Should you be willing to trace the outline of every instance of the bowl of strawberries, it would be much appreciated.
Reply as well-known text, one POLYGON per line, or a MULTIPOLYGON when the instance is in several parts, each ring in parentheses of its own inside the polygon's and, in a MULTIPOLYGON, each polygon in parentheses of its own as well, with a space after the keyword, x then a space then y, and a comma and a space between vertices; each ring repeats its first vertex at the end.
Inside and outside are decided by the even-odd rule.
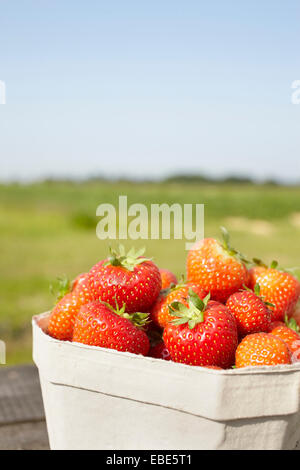
POLYGON ((106 259, 98 261, 88 272, 78 275, 71 285, 63 281, 60 297, 51 311, 33 317, 33 356, 39 371, 51 449, 294 449, 300 439, 300 345, 298 300, 300 295, 300 283, 294 275, 279 268, 274 261, 270 267, 255 258, 250 262, 231 246, 227 231, 222 229, 223 241, 207 238, 196 243, 188 253, 185 280, 178 281, 175 275, 167 269, 161 269, 140 250, 126 252, 122 245, 117 252, 111 249, 106 259))

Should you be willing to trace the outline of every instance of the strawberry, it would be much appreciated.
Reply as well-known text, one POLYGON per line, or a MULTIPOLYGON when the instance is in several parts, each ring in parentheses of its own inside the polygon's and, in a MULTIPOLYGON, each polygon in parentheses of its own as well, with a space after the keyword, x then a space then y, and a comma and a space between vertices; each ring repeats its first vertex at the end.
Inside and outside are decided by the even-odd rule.
POLYGON ((292 318, 290 320, 286 315, 285 322, 287 323, 279 325, 272 329, 271 334, 281 339, 286 343, 292 354, 292 362, 296 362, 300 361, 299 352, 300 354, 300 342, 299 327, 297 324, 296 320, 292 318))
POLYGON ((205 368, 209 369, 220 370, 224 370, 220 367, 216 366, 204 366, 205 368))
MULTIPOLYGON (((53 309, 49 319, 48 330, 49 335, 61 340, 71 340, 73 331, 74 322, 81 306, 92 300, 91 294, 87 288, 86 281, 86 273, 76 277, 71 285, 69 281, 66 277, 58 278, 57 291, 58 291, 57 300, 58 301, 53 309)), ((53 286, 51 286, 51 290, 54 291, 53 286)))
POLYGON ((237 326, 234 318, 223 304, 209 300, 210 294, 203 300, 190 288, 188 298, 182 302, 173 302, 170 307, 173 316, 179 317, 167 324, 163 334, 164 341, 173 361, 198 366, 217 366, 223 368, 228 368, 233 364, 235 351, 238 343, 237 326))
POLYGON ((137 313, 129 314, 125 311, 125 307, 113 309, 109 304, 98 301, 95 301, 82 306, 76 318, 73 335, 73 342, 83 343, 84 344, 117 350, 137 354, 147 355, 149 348, 149 340, 146 334, 141 327, 147 319, 148 315, 145 313, 137 313))
POLYGON ((170 271, 165 269, 161 269, 159 270, 160 272, 162 281, 162 285, 161 288, 164 289, 170 288, 172 284, 176 285, 178 282, 176 276, 170 271))
POLYGON ((300 283, 295 277, 288 273, 277 269, 277 263, 273 262, 269 268, 258 260, 253 260, 261 264, 250 269, 250 286, 252 289, 254 285, 258 283, 260 285, 261 293, 265 300, 273 304, 273 307, 269 307, 272 313, 272 320, 281 322, 286 314, 290 316, 294 310, 300 295, 300 283))
POLYGON ((93 300, 91 294, 88 289, 87 282, 86 284, 87 278, 87 273, 79 274, 71 283, 66 276, 58 277, 55 285, 52 284, 50 287, 50 291, 56 296, 56 300, 57 302, 61 299, 67 294, 71 292, 78 296, 82 304, 87 303, 92 300, 93 300))
POLYGON ((204 239, 196 243, 188 253, 187 262, 187 274, 188 280, 202 286, 203 289, 211 293, 212 299, 221 302, 225 302, 229 296, 240 289, 248 280, 248 272, 244 262, 245 261, 242 255, 231 247, 229 243, 229 235, 225 228, 221 228, 223 236, 223 244, 211 238, 204 239))
POLYGON ((167 308, 167 306, 165 310, 165 316, 162 316, 162 320, 160 322, 160 315, 162 315, 162 310, 166 302, 167 297, 170 291, 173 291, 174 289, 170 290, 169 289, 165 290, 162 290, 150 310, 150 314, 151 324, 152 324, 157 328, 164 328, 164 327, 168 321, 164 318, 168 318, 169 312, 167 308))
POLYGON ((194 284, 189 283, 187 284, 179 284, 172 288, 166 291, 162 291, 153 306, 150 312, 150 316, 155 325, 161 328, 165 328, 169 321, 175 318, 170 311, 169 307, 173 301, 184 301, 188 295, 189 289, 191 288, 198 294, 200 298, 204 299, 207 294, 202 288, 194 284))
POLYGON ((87 277, 87 273, 81 273, 74 279, 72 283, 72 287, 71 289, 72 291, 76 290, 75 291, 79 289, 79 286, 85 282, 87 277))
POLYGON ((88 282, 88 273, 84 273, 76 277, 72 284, 72 288, 71 292, 79 298, 81 305, 83 305, 90 302, 94 300, 93 294, 91 290, 90 289, 88 282))
POLYGON ((271 321, 269 329, 268 333, 269 331, 269 333, 274 329, 279 326, 285 326, 285 323, 281 321, 271 321))
POLYGON ((142 257, 144 250, 140 250, 136 253, 132 248, 126 256, 124 246, 120 245, 120 253, 111 250, 111 255, 109 259, 97 263, 89 272, 87 278, 87 288, 94 300, 102 300, 113 306, 126 304, 126 309, 128 313, 140 311, 147 312, 150 308, 158 296, 161 289, 161 277, 158 267, 149 259, 142 257))
POLYGON ((171 359, 170 353, 166 347, 165 343, 162 341, 151 347, 148 355, 151 357, 165 360, 170 361, 171 359))
POLYGON ((80 300, 77 296, 72 293, 68 293, 57 303, 51 313, 49 320, 48 327, 48 331, 49 335, 57 339, 62 340, 67 340, 71 341, 72 337, 75 319, 78 314, 80 308, 82 304, 80 300))
POLYGON ((256 333, 248 335, 244 338, 237 348, 236 353, 236 367, 239 368, 250 366, 261 366, 283 364, 291 364, 291 357, 289 349, 283 340, 268 333, 256 333))
POLYGON ((260 296, 260 289, 258 284, 256 284, 254 292, 248 289, 237 292, 231 295, 226 302, 227 307, 236 320, 239 334, 241 337, 252 333, 261 332, 269 332, 271 323, 271 313, 268 307, 260 296))

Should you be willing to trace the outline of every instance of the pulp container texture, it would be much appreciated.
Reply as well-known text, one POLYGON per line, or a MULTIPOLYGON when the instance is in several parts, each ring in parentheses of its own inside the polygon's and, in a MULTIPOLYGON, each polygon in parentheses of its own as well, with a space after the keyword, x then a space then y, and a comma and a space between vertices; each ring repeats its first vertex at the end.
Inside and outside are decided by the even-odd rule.
POLYGON ((300 439, 300 364, 271 367, 255 367, 222 371, 185 365, 153 358, 75 343, 59 341, 47 335, 48 313, 33 317, 33 357, 39 372, 51 449, 160 450, 193 449, 295 449, 300 439))

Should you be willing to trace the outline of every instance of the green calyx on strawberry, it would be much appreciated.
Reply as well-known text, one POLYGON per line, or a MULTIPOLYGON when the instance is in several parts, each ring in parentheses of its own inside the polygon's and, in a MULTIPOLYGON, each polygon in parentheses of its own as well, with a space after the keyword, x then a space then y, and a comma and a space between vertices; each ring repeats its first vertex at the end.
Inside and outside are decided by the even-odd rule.
POLYGON ((276 269, 279 271, 285 272, 290 274, 299 279, 300 279, 299 273, 300 269, 298 266, 290 268, 280 267, 278 261, 274 260, 270 263, 270 267, 260 259, 256 258, 252 258, 252 263, 256 266, 261 267, 266 269, 270 268, 271 269, 276 269))
POLYGON ((165 296, 166 296, 171 292, 178 290, 186 286, 186 283, 184 275, 182 275, 179 282, 177 284, 173 283, 171 283, 169 287, 161 290, 160 293, 165 296))
POLYGON ((286 326, 294 331, 299 334, 300 333, 300 329, 298 325, 296 320, 293 318, 288 318, 288 316, 286 313, 284 320, 284 322, 286 326))
POLYGON ((51 294, 55 296, 56 302, 56 303, 60 301, 63 297, 71 291, 71 284, 69 280, 66 276, 62 276, 57 278, 55 284, 52 283, 50 286, 50 290, 51 294))
POLYGON ((136 251, 132 247, 126 255, 124 246, 121 243, 119 246, 119 252, 111 248, 110 249, 110 256, 108 260, 104 265, 105 266, 111 265, 114 266, 119 266, 124 268, 130 271, 133 271, 135 266, 142 263, 146 261, 150 261, 150 258, 142 257, 145 252, 145 248, 142 248, 136 251))
POLYGON ((270 268, 273 269, 277 269, 278 267, 278 262, 275 260, 274 259, 268 267, 268 265, 261 260, 262 259, 257 258, 253 258, 252 261, 255 266, 264 267, 262 268, 268 269, 269 266, 270 268))
POLYGON ((189 289, 189 294, 187 299, 188 305, 187 306, 180 302, 174 301, 169 307, 170 313, 177 318, 171 321, 174 325, 179 325, 187 323, 190 329, 193 329, 198 323, 202 323, 204 320, 204 312, 210 299, 210 293, 202 300, 192 289, 189 289))
POLYGON ((230 241, 230 235, 228 231, 225 227, 221 226, 220 228, 222 236, 222 244, 221 242, 222 247, 230 256, 234 256, 236 258, 240 261, 247 264, 249 262, 243 254, 231 246, 230 241))
POLYGON ((248 287, 244 285, 242 290, 245 290, 250 292, 254 292, 254 294, 262 300, 267 307, 274 307, 276 306, 272 303, 264 300, 265 299, 264 296, 261 295, 261 291, 259 283, 256 283, 253 289, 253 290, 248 287))
POLYGON ((168 288, 164 289, 163 289, 159 292, 165 296, 166 296, 170 293, 181 289, 192 284, 194 284, 193 283, 186 280, 184 274, 182 274, 177 284, 173 283, 171 283, 171 284, 168 288))
POLYGON ((158 267, 149 259, 142 256, 144 250, 136 251, 132 249, 126 255, 124 247, 120 246, 120 253, 111 250, 109 259, 101 260, 92 267, 88 273, 86 279, 86 287, 94 301, 100 299, 115 307, 115 297, 120 305, 126 304, 127 313, 140 312, 148 312, 158 296, 161 289, 162 283, 160 272, 158 267))
POLYGON ((100 302, 108 307, 112 312, 121 317, 129 320, 137 327, 143 329, 149 322, 149 314, 140 312, 128 313, 126 311, 126 306, 124 302, 123 305, 120 309, 116 300, 116 308, 112 307, 111 305, 106 302, 102 301, 100 301, 100 302))

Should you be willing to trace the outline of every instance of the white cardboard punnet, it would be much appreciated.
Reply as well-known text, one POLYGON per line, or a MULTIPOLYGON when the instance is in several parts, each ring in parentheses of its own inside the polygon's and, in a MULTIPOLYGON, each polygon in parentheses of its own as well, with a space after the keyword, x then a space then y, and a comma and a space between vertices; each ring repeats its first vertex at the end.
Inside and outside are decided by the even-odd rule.
POLYGON ((46 334, 49 313, 33 317, 33 357, 39 371, 51 449, 158 449, 294 449, 300 439, 300 364, 271 367, 260 367, 221 371, 185 365, 108 349, 55 340, 46 334))

